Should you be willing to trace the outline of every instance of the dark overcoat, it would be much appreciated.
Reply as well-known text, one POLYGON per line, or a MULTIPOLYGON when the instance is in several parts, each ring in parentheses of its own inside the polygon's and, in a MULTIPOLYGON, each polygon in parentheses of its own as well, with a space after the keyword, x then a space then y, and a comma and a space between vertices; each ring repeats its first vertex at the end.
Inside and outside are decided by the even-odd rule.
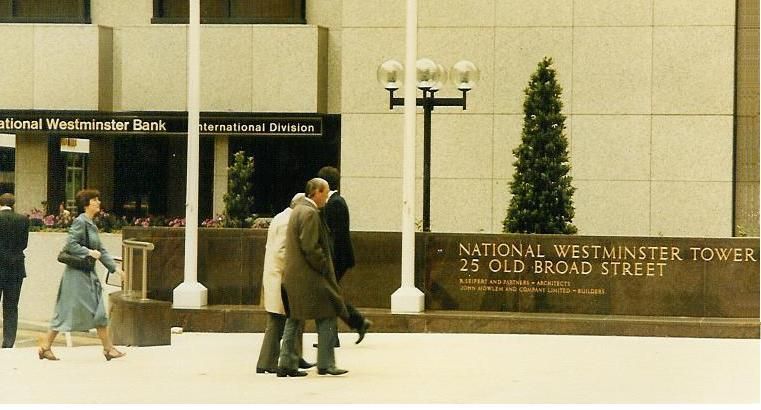
POLYGON ((313 202, 305 199, 298 203, 291 214, 286 233, 285 260, 283 283, 286 294, 289 317, 301 320, 337 317, 349 317, 336 279, 331 256, 329 234, 319 211, 313 202))
POLYGON ((344 199, 338 192, 334 192, 327 201, 323 211, 330 233, 332 240, 332 252, 336 277, 339 282, 347 270, 355 266, 354 252, 350 234, 350 219, 348 207, 344 199))
POLYGON ((25 265, 24 262, 25 258, 24 251, 28 244, 29 221, 27 217, 7 209, 0 212, 0 276, 8 279, 13 278, 26 277, 25 265))

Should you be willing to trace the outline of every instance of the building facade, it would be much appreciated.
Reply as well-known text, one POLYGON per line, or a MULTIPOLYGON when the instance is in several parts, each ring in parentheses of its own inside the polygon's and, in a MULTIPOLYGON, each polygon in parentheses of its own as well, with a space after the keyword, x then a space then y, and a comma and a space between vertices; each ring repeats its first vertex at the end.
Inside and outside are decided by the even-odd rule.
MULTIPOLYGON (((584 235, 709 236, 758 235, 758 3, 744 0, 547 0, 419 0, 418 58, 428 57, 448 68, 462 58, 474 62, 481 70, 481 80, 468 96, 468 109, 436 108, 432 120, 431 229, 440 232, 500 232, 510 198, 514 148, 521 142, 523 90, 540 59, 552 56, 561 86, 575 192, 575 224, 584 235)), ((201 112, 214 132, 201 132, 201 217, 221 212, 231 154, 240 150, 255 158, 255 213, 274 214, 324 165, 338 165, 342 173, 341 191, 351 206, 353 230, 398 231, 401 225, 403 109, 389 110, 387 93, 375 81, 376 66, 388 59, 404 60, 404 0, 274 0, 259 2, 202 0, 201 61, 201 112), (284 123, 282 132, 242 132, 232 125, 258 123, 284 123), (313 120, 320 131, 297 129, 313 120)), ((0 46, 7 62, 0 71, 0 120, 12 119, 2 132, 0 189, 15 191, 19 211, 67 201, 77 184, 101 189, 106 207, 121 215, 184 215, 186 147, 183 129, 134 128, 133 120, 170 121, 186 110, 186 27, 183 23, 184 2, 163 0, 111 1, 69 1, 72 13, 87 14, 75 23, 59 16, 45 20, 32 14, 55 14, 33 1, 5 0, 13 7, 0 10, 0 46), (47 121, 72 120, 130 123, 128 129, 47 128, 47 121), (35 118, 42 118, 42 129, 33 129, 35 118)), ((422 114, 418 125, 418 215, 422 214, 422 114)), ((438 95, 458 96, 451 84, 438 95)))

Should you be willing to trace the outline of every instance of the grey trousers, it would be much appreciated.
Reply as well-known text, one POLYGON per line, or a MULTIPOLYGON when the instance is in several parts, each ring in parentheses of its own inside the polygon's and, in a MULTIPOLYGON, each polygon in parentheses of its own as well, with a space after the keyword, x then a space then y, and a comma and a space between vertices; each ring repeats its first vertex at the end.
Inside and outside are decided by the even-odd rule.
MULTIPOLYGON (((336 340, 336 317, 315 320, 318 334, 318 341, 317 364, 318 369, 324 369, 335 367, 335 362, 334 347, 336 340)), ((286 369, 293 370, 297 369, 299 356, 296 350, 296 343, 297 335, 303 334, 304 321, 296 319, 288 318, 285 325, 279 359, 279 367, 286 369)))
MULTIPOLYGON (((268 312, 265 332, 256 367, 264 369, 273 369, 277 368, 280 349, 281 340, 283 336, 287 318, 286 316, 274 313, 268 312)), ((299 359, 302 355, 302 334, 300 331, 295 338, 295 350, 299 359)))

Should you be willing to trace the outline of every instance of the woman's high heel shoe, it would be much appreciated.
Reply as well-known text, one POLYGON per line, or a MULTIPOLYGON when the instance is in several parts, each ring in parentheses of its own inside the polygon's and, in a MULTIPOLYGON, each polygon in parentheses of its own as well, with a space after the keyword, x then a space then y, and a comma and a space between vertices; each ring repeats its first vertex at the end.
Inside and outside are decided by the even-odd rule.
POLYGON ((103 353, 107 361, 125 356, 127 354, 114 349, 116 348, 112 348, 109 350, 103 350, 103 353))
POLYGON ((40 346, 38 349, 38 356, 40 360, 45 359, 55 361, 59 360, 53 353, 51 349, 40 346))

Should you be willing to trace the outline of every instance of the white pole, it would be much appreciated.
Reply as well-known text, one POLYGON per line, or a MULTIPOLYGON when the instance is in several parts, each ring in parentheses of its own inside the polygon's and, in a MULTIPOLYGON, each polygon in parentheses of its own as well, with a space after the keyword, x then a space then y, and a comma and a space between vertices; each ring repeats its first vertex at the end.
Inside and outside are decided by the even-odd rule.
POLYGON ((416 118, 416 98, 417 94, 415 65, 417 58, 417 0, 407 0, 406 25, 406 49, 405 72, 404 115, 403 170, 402 235, 401 287, 391 295, 391 313, 418 313, 424 311, 424 294, 416 288, 414 283, 415 253, 415 162, 416 118))
POLYGON ((189 0, 189 24, 187 33, 187 99, 188 121, 187 158, 186 215, 184 265, 184 281, 173 292, 173 307, 197 308, 207 305, 207 289, 197 281, 198 218, 199 150, 200 75, 200 0, 189 0))

